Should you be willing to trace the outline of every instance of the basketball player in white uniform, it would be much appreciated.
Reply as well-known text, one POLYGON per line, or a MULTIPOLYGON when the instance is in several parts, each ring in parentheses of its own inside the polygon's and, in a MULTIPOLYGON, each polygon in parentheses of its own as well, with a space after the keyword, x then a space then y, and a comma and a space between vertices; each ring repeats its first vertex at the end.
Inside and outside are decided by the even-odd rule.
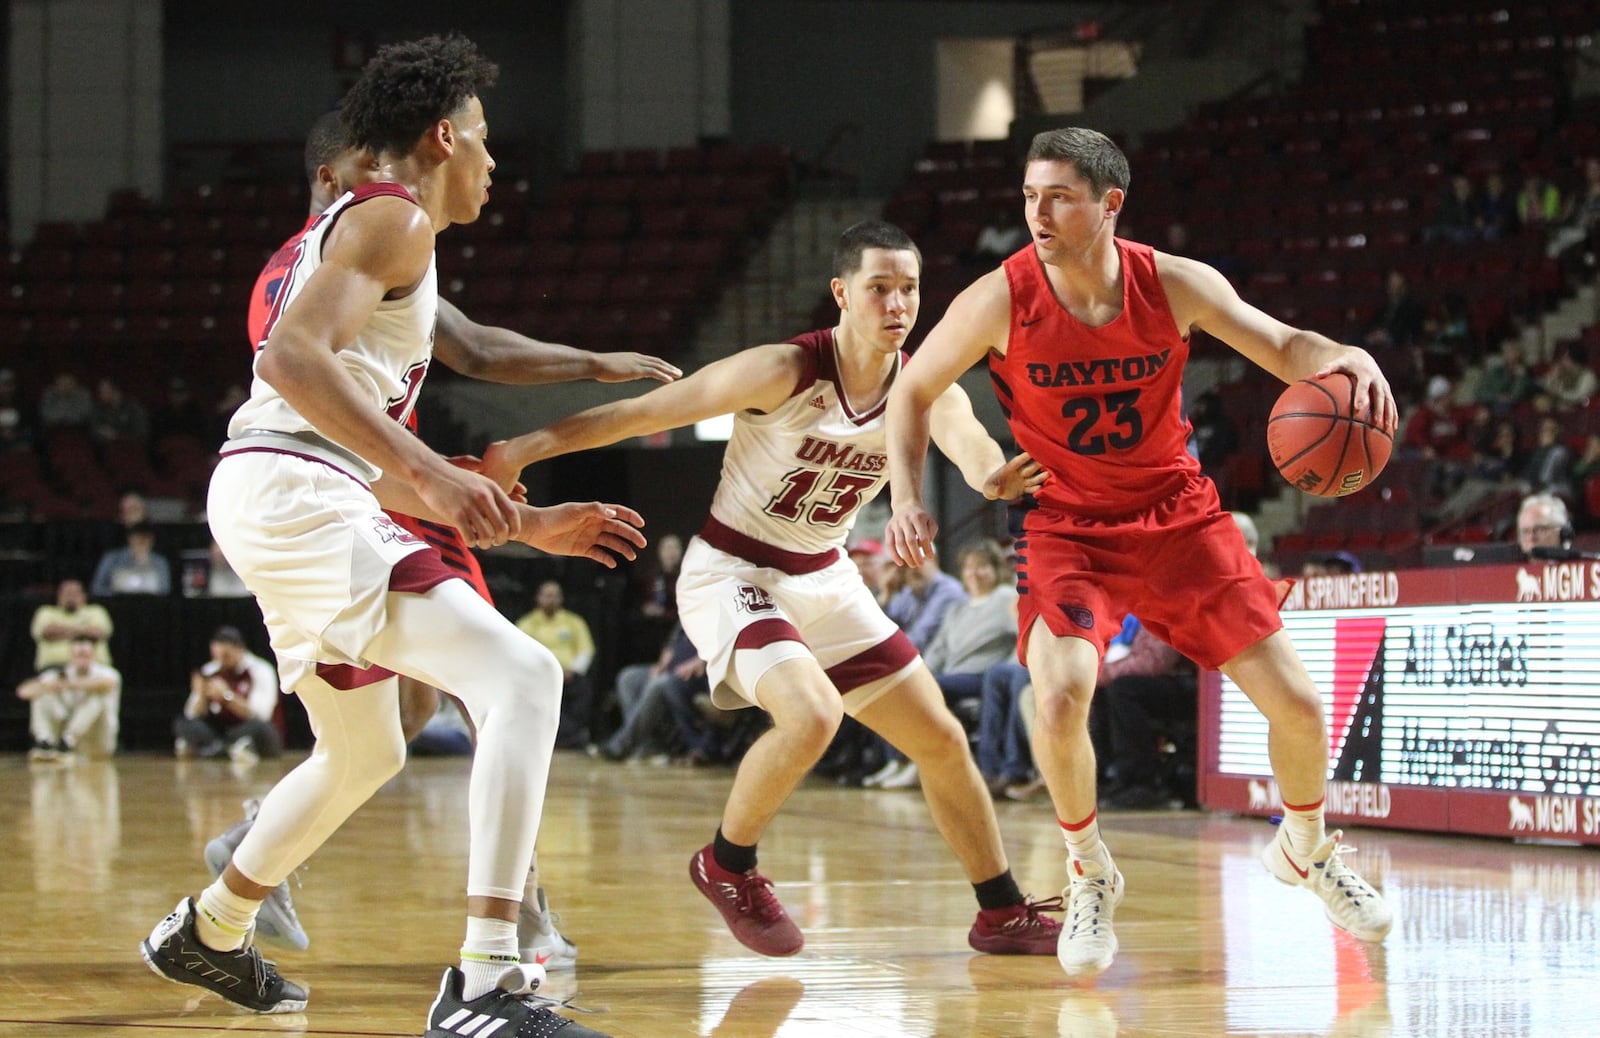
POLYGON ((465 1012, 511 1034, 525 1027, 576 1038, 596 1033, 525 1000, 544 970, 519 963, 516 920, 542 808, 559 703, 560 666, 446 567, 433 549, 383 514, 386 507, 456 527, 479 548, 516 540, 554 553, 587 556, 610 566, 644 544, 635 512, 595 502, 536 509, 513 501, 492 481, 436 455, 402 427, 429 365, 437 303, 434 240, 439 230, 478 218, 494 167, 479 93, 498 72, 464 37, 434 37, 382 48, 345 99, 343 115, 355 141, 374 150, 382 170, 377 181, 340 198, 308 231, 271 313, 249 400, 234 414, 207 499, 213 535, 262 608, 284 683, 300 694, 318 738, 313 754, 268 793, 253 826, 220 877, 196 899, 185 898, 140 947, 150 968, 171 980, 198 985, 259 1013, 303 1010, 307 990, 279 976, 249 943, 260 901, 405 763, 395 673, 406 673, 452 693, 468 708, 479 734, 468 803, 470 831, 466 935, 459 968, 448 968, 429 1016, 429 1035, 438 1038, 465 1012))
MULTIPOLYGON (((773 724, 741 761, 716 839, 692 857, 690 875, 746 946, 765 955, 793 955, 804 941, 756 867, 756 843, 777 811, 823 753, 847 712, 918 762, 932 816, 975 888, 981 910, 968 939, 978 951, 1053 955, 1060 927, 1020 892, 1009 871, 989 795, 969 752, 965 735, 912 644, 879 607, 843 548, 858 511, 886 484, 883 417, 888 391, 904 360, 900 350, 917 317, 921 256, 903 230, 871 220, 845 231, 835 252, 832 290, 842 313, 838 327, 746 350, 640 397, 596 407, 485 451, 483 471, 508 487, 528 463, 733 412, 737 418, 708 521, 685 553, 677 592, 681 622, 707 665, 714 700, 724 707, 757 705, 772 715, 773 724)), ((993 497, 1015 497, 1037 486, 1036 469, 1025 455, 1010 462, 976 419, 965 395, 957 386, 940 402, 939 444, 973 486, 993 497)))

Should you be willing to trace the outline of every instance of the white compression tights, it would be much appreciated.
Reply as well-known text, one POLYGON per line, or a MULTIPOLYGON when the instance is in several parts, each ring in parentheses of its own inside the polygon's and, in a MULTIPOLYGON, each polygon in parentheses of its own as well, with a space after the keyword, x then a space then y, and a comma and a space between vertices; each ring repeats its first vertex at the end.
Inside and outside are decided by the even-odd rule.
MULTIPOLYGON (((456 696, 467 708, 479 733, 470 778, 468 811, 470 833, 468 894, 521 900, 539 826, 558 719, 562 676, 560 665, 545 648, 521 632, 460 580, 449 580, 423 595, 390 594, 387 625, 365 650, 370 661, 417 678, 456 696)), ((405 764, 396 678, 351 690, 337 690, 313 676, 297 686, 317 740, 311 757, 284 777, 263 800, 257 820, 235 855, 234 864, 248 877, 261 885, 275 886, 306 860, 350 815, 405 764)))

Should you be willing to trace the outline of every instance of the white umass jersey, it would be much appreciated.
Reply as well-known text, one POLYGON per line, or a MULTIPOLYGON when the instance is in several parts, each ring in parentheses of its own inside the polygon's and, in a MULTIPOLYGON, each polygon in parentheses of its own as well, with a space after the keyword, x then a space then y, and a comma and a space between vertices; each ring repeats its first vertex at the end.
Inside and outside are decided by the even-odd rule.
MULTIPOLYGON (((843 393, 832 329, 822 329, 789 340, 807 350, 807 371, 788 400, 770 413, 739 412, 724 456, 720 480, 710 511, 718 522, 762 543, 798 553, 817 554, 843 547, 859 511, 881 491, 888 479, 885 419, 887 395, 858 413, 843 393)), ((905 356, 898 355, 894 364, 897 377, 905 356)))
MULTIPOLYGON (((398 422, 406 423, 431 361, 438 302, 436 265, 433 257, 419 286, 404 298, 382 301, 354 341, 336 354, 370 400, 398 422)), ((281 279, 257 342, 256 362, 277 320, 288 310, 320 264, 325 239, 343 213, 371 198, 389 195, 415 201, 403 187, 388 182, 361 186, 339 198, 286 247, 281 279)), ((233 415, 227 433, 234 439, 251 430, 290 433, 315 432, 314 427, 261 378, 254 377, 249 398, 233 415)))

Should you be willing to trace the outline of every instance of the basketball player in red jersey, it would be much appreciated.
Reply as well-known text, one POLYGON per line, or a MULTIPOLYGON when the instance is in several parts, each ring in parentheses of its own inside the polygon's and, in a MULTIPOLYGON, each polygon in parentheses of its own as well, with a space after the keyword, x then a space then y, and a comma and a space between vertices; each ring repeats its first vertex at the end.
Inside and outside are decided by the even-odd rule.
POLYGON ((1019 655, 1032 674, 1037 708, 1033 747, 1069 848, 1068 918, 1057 954, 1068 975, 1090 977, 1110 966, 1117 947, 1112 915, 1123 895, 1124 881, 1101 840, 1096 819, 1095 759, 1086 724, 1099 661, 1122 616, 1131 612, 1179 652, 1234 679, 1268 720, 1270 757, 1285 804, 1285 819, 1262 859, 1273 876, 1317 891, 1331 920, 1366 941, 1384 938, 1393 920, 1384 899, 1341 859, 1340 834, 1324 832, 1323 807, 1329 754, 1321 698, 1281 625, 1277 595, 1185 445, 1188 429, 1180 409, 1181 380, 1192 330, 1205 330, 1288 383, 1320 372, 1343 371, 1354 377, 1359 411, 1393 431, 1397 412, 1387 380, 1367 352, 1281 323, 1242 301, 1222 275, 1207 265, 1114 237, 1129 183, 1128 161, 1110 140, 1093 130, 1070 128, 1038 134, 1028 154, 1022 197, 1034 240, 960 294, 891 391, 888 424, 893 516, 884 539, 896 562, 919 564, 938 527, 924 506, 923 477, 931 404, 959 375, 987 356, 993 385, 1018 445, 1048 473, 1019 541, 1019 655))
POLYGON ((343 117, 355 140, 379 155, 380 178, 340 197, 306 230, 276 296, 248 398, 233 415, 206 501, 214 537, 260 605, 286 685, 302 697, 318 739, 313 753, 268 792, 254 826, 217 879, 196 898, 184 898, 139 947, 147 966, 167 979, 204 988, 256 1013, 294 1012, 306 1007, 307 989, 282 978, 251 944, 261 902, 405 763, 395 673, 423 674, 467 705, 479 733, 466 809, 469 822, 465 936, 458 967, 447 967, 429 1014, 428 1038, 445 1038, 465 1018, 478 1030, 586 1036, 598 1034, 526 999, 545 971, 519 961, 516 920, 543 808, 559 698, 560 665, 443 565, 437 553, 382 512, 386 507, 455 527, 479 548, 516 540, 539 549, 613 565, 645 544, 636 512, 600 502, 534 508, 513 500, 493 482, 430 451, 402 428, 431 359, 437 313, 436 234, 479 217, 495 168, 480 94, 498 70, 461 36, 433 37, 380 48, 346 98, 343 117))
MULTIPOLYGON (((503 384, 543 384, 589 379, 608 383, 647 378, 669 383, 681 376, 681 370, 659 358, 631 352, 600 354, 533 339, 507 329, 478 325, 447 300, 440 298, 434 341, 434 356, 457 373, 503 384)), ((349 190, 371 181, 379 172, 373 153, 350 143, 336 110, 319 116, 308 132, 303 156, 309 191, 309 213, 305 226, 274 253, 259 275, 249 301, 248 331, 253 351, 265 342, 269 317, 296 255, 298 243, 324 211, 349 190)), ((541 963, 548 969, 572 968, 576 960, 576 946, 556 929, 538 878, 537 860, 529 874, 519 918, 519 942, 524 961, 541 963)), ((444 562, 490 603, 494 604, 477 558, 456 528, 391 510, 387 512, 400 526, 433 545, 444 562)), ((265 902, 257 922, 260 934, 304 950, 310 941, 299 923, 286 881, 265 902)), ((405 740, 410 743, 440 707, 440 692, 423 682, 401 675, 399 681, 401 719, 405 740)), ((214 874, 219 873, 253 824, 253 814, 207 844, 205 857, 214 874)), ((413 409, 406 426, 417 434, 417 413, 413 409)))

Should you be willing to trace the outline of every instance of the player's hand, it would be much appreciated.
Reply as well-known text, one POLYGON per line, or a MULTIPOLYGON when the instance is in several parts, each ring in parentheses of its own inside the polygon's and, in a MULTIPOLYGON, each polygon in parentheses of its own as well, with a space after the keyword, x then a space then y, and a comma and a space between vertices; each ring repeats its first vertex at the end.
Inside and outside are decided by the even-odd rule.
MULTIPOLYGON (((446 458, 452 465, 471 471, 483 473, 484 460, 473 455, 459 455, 446 458)), ((501 485, 515 504, 527 504, 527 488, 522 482, 516 481, 509 486, 501 485)))
POLYGON ((885 548, 891 559, 899 565, 917 567, 932 556, 934 541, 938 528, 938 522, 922 506, 913 506, 897 510, 885 529, 884 540, 885 548))
POLYGON ((1358 347, 1347 346, 1343 355, 1338 359, 1326 365, 1315 374, 1320 375, 1336 372, 1346 373, 1354 379, 1354 410, 1357 417, 1371 416, 1372 420, 1393 437, 1398 425, 1398 410, 1389 382, 1370 353, 1358 347))
POLYGON ((595 354, 598 370, 594 380, 604 383, 613 383, 649 379, 664 383, 673 382, 682 376, 682 370, 660 358, 633 352, 595 354))
POLYGON ((615 568, 617 558, 632 560, 637 558, 637 550, 647 543, 639 529, 644 522, 638 513, 624 506, 597 502, 581 503, 567 503, 541 508, 524 507, 525 520, 517 540, 534 548, 554 554, 588 558, 611 568, 615 568))
POLYGON ((519 485, 521 468, 511 459, 507 440, 491 442, 484 450, 477 471, 491 480, 509 493, 511 489, 519 485))
POLYGON ((1026 494, 1031 495, 1036 493, 1048 479, 1048 472, 1026 452, 1021 452, 986 477, 982 490, 986 498, 993 500, 1014 501, 1026 494))
POLYGON ((444 518, 459 531, 466 542, 473 547, 486 548, 500 545, 517 536, 521 528, 521 519, 510 497, 494 482, 480 473, 446 464, 436 468, 415 487, 416 492, 435 514, 444 518))

